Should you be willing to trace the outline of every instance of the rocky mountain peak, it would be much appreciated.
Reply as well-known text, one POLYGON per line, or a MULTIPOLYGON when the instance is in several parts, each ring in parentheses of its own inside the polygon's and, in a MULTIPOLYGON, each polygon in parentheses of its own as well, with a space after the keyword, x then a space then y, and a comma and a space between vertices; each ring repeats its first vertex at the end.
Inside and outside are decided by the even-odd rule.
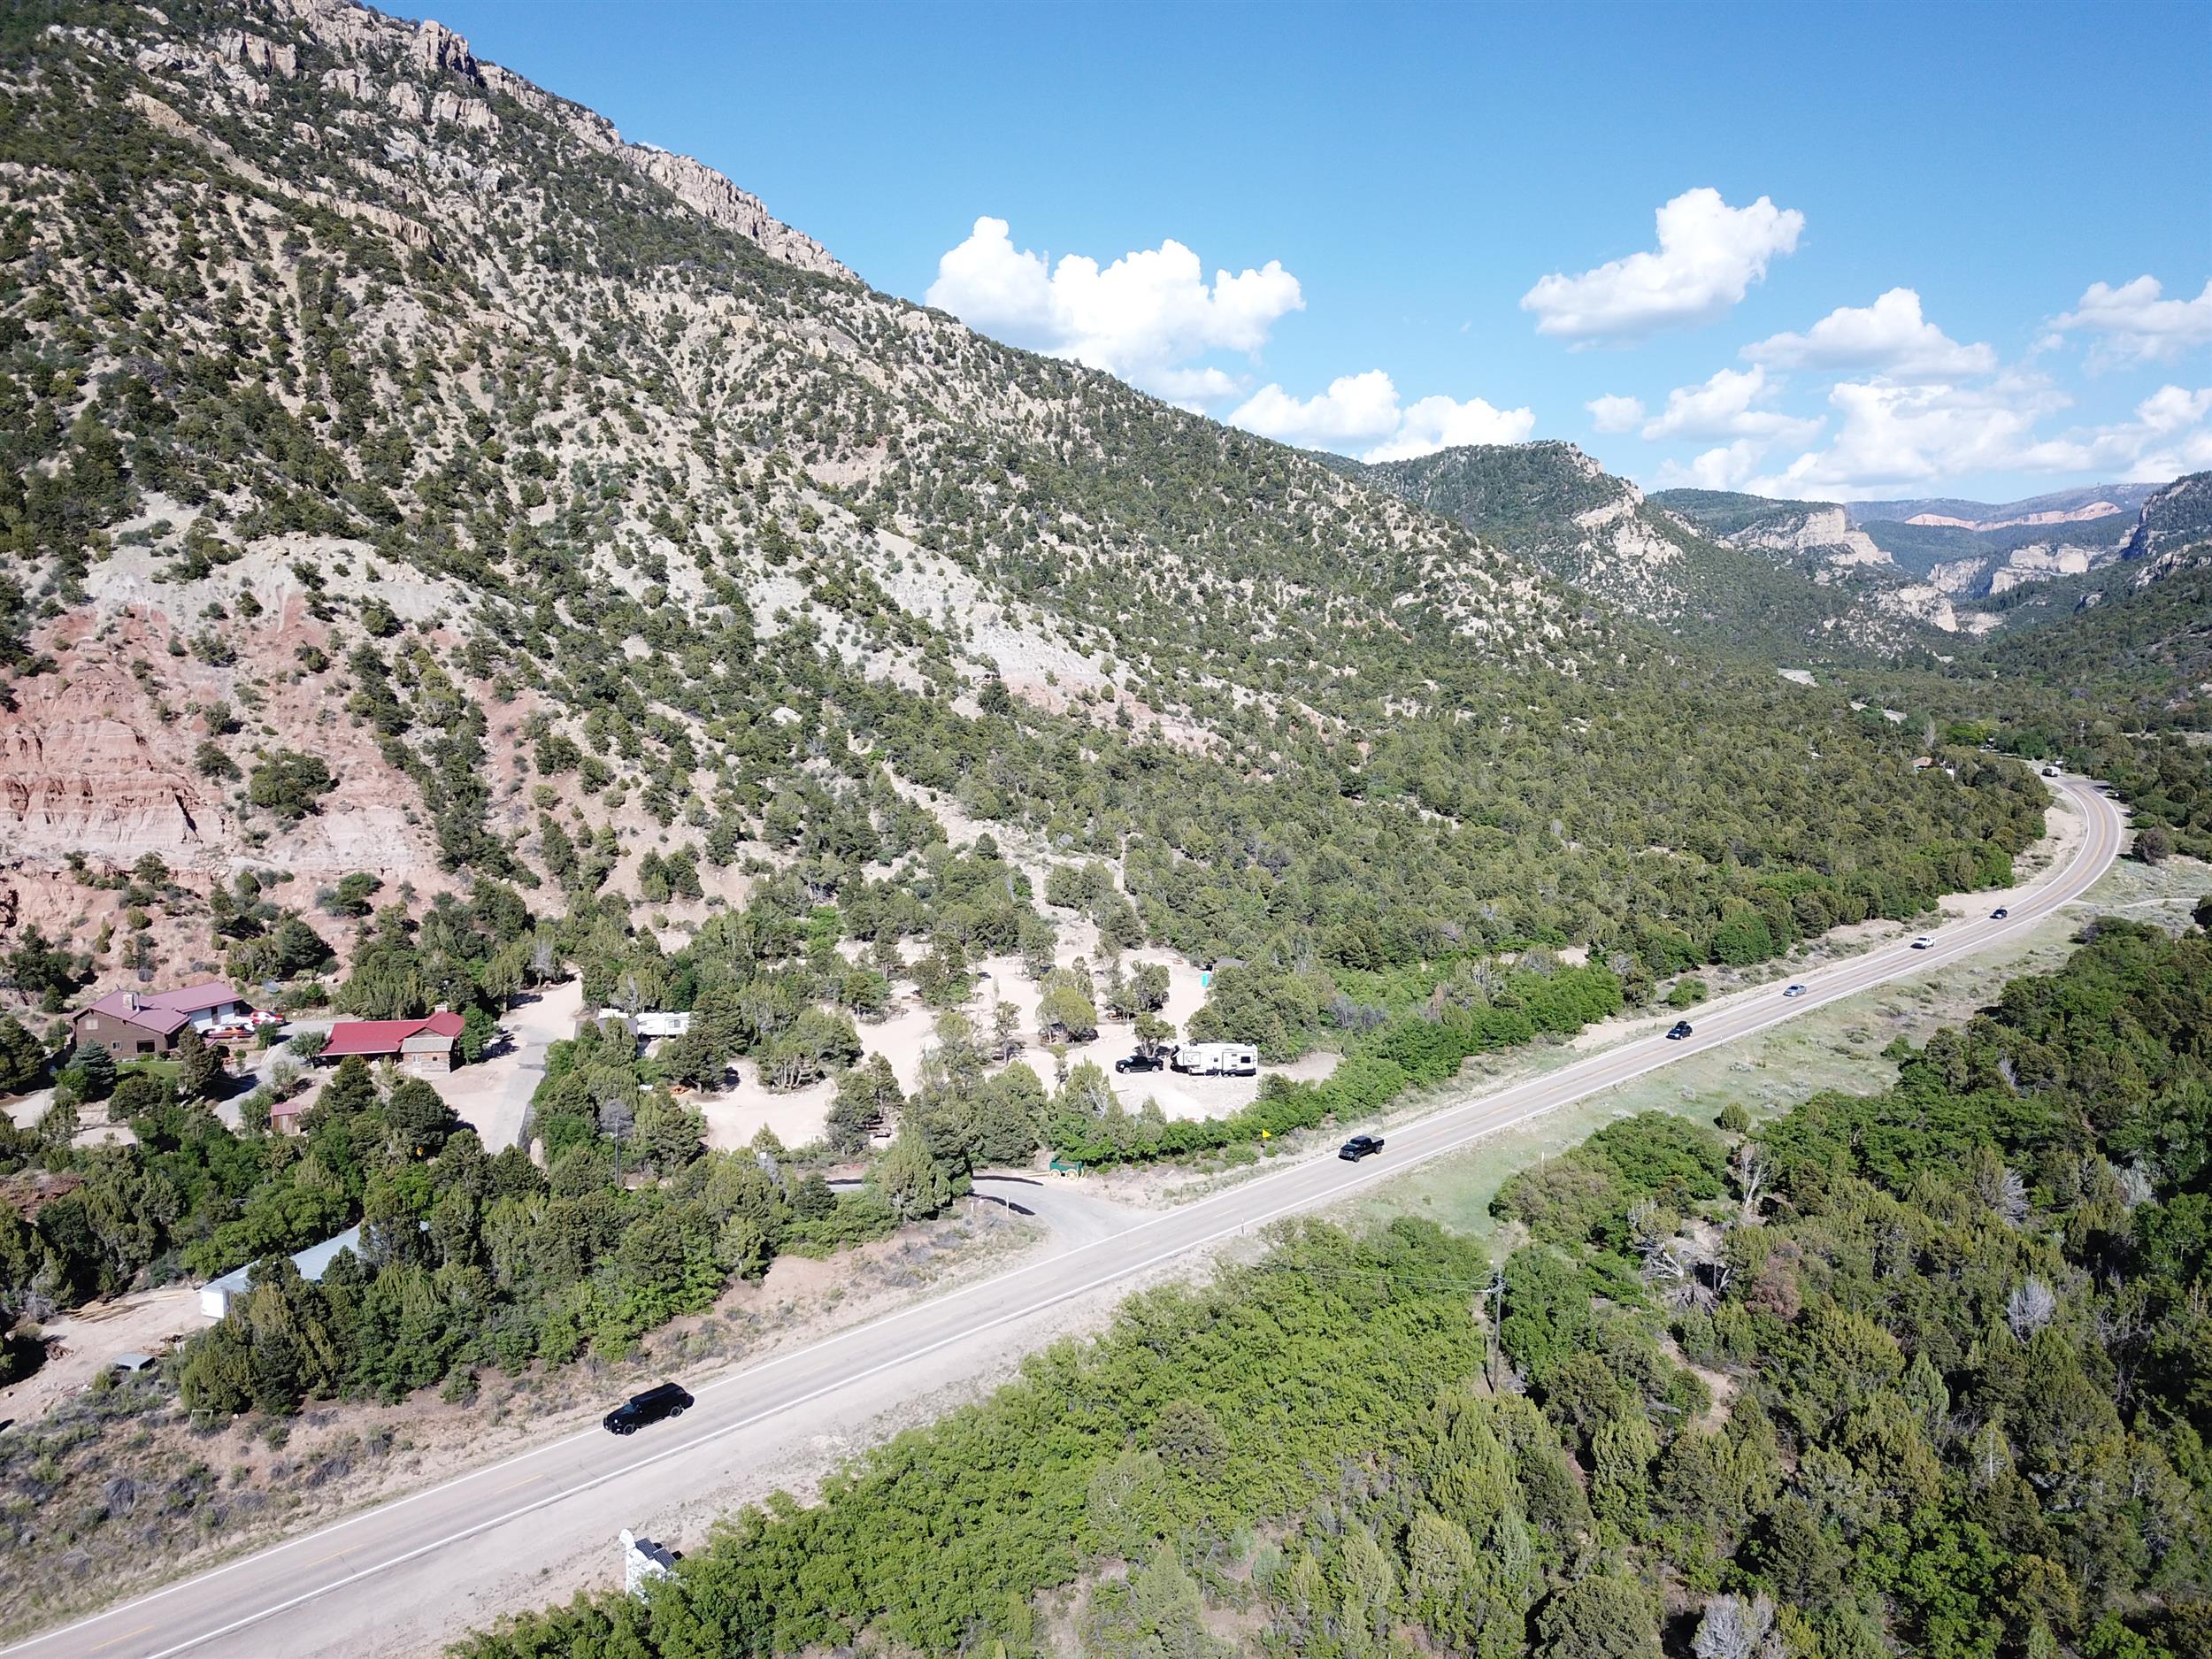
MULTIPOLYGON (((298 73, 301 40, 319 45, 338 61, 321 69, 321 83, 357 102, 387 106, 412 129, 455 126, 486 133, 497 130, 497 102, 505 98, 553 121, 591 149, 611 156, 662 188, 695 214, 748 239, 773 259, 835 280, 858 280, 820 243, 773 216, 762 201, 702 162, 646 144, 626 142, 606 119, 545 91, 518 74, 478 58, 464 36, 432 19, 410 26, 348 0, 260 0, 269 36, 297 35, 292 42, 238 29, 221 36, 220 56, 241 71, 290 79, 298 73)), ((504 175, 497 168, 447 165, 448 174, 495 186, 504 175)), ((400 134, 397 145, 411 155, 419 154, 421 133, 400 134)), ((250 104, 265 102, 244 83, 235 88, 250 104)))
POLYGON ((419 25, 409 50, 409 57, 424 76, 432 78, 449 73, 472 82, 481 82, 476 61, 464 38, 434 20, 426 19, 419 25))
POLYGON ((2212 472, 2200 472, 2184 476, 2157 491, 2143 503, 2135 525, 2122 546, 2121 556, 2124 561, 2155 559, 2212 538, 2212 472))

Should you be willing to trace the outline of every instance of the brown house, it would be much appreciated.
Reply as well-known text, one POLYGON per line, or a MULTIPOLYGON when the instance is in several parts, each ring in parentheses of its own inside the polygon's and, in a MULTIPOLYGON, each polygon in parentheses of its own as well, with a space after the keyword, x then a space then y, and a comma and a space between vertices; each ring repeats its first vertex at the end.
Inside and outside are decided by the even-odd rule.
POLYGON ((374 1021, 336 1021, 326 1042, 318 1056, 323 1063, 334 1063, 349 1056, 394 1062, 418 1074, 442 1074, 451 1071, 454 1047, 464 1028, 463 1017, 442 1009, 427 1017, 410 1019, 374 1021))
POLYGON ((100 1047, 119 1062, 171 1053, 181 1031, 188 1025, 200 1030, 250 1016, 251 1009, 227 981, 212 981, 150 995, 130 991, 111 992, 72 1016, 73 1041, 80 1051, 100 1047))

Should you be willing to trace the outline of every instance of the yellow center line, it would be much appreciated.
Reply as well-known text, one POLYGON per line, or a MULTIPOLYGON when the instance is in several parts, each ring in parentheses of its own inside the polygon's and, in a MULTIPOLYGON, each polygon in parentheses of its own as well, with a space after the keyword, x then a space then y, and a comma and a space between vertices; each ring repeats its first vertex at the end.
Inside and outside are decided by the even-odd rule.
POLYGON ((305 1564, 311 1567, 338 1559, 349 1552, 342 1548, 305 1564))
POLYGON ((148 1624, 125 1634, 112 1639, 85 1651, 88 1653, 97 1653, 119 1645, 136 1637, 146 1633, 157 1628, 156 1624, 148 1624))
POLYGON ((496 1496, 535 1483, 548 1478, 535 1475, 532 1475, 495 1489, 493 1495, 496 1496))

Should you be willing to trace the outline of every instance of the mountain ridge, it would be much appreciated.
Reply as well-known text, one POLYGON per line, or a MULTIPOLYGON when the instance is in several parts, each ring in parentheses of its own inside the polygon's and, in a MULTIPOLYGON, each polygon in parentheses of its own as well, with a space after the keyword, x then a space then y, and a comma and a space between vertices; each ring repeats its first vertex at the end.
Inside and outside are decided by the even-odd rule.
MULTIPOLYGON (((2039 503, 2123 496, 2139 503, 2150 487, 2109 487, 2070 492, 1983 510, 1986 521, 1934 512, 1903 513, 1927 503, 1870 503, 1897 516, 1886 517, 1863 511, 1870 503, 1796 502, 1726 492, 1671 490, 1654 498, 1731 541, 1816 542, 1838 564, 1888 564, 1929 597, 1927 604, 1955 607, 1953 628, 1981 633, 2002 625, 2002 616, 1976 603, 1996 600, 2023 584, 2083 572, 2114 560, 2136 509, 2115 510, 2085 518, 2068 516, 2075 508, 2042 508, 2039 503)), ((1978 504, 1952 500, 1937 504, 1962 510, 1978 504)))
POLYGON ((1928 586, 1890 576, 1887 557, 1845 524, 1839 511, 1820 504, 1763 503, 1751 514, 1723 512, 1717 521, 1678 510, 1693 491, 1647 496, 1570 442, 1542 441, 1521 445, 1460 447, 1406 461, 1349 467, 1358 475, 1538 559, 1555 575, 1681 635, 1728 649, 1751 643, 1769 657, 1867 651, 1888 655, 1932 649, 1965 626, 1945 595, 1928 586))
POLYGON ((1955 497, 1863 499, 1841 503, 1855 525, 1873 521, 1913 522, 1918 518, 1955 523, 1957 528, 1993 530, 2039 523, 2077 522, 2114 512, 2133 514, 2162 485, 2139 482, 2109 482, 2075 487, 1997 503, 1955 497))
POLYGON ((67 855, 126 865, 151 853, 199 888, 276 869, 311 887, 361 872, 422 898, 509 880, 597 918, 616 956, 645 902, 680 936, 764 890, 827 903, 897 876, 933 837, 988 833, 1033 873, 1099 860, 1147 934, 1185 951, 1291 962, 1509 938, 1619 939, 1634 907, 1708 918, 1783 871, 1900 895, 1971 874, 1948 850, 2020 833, 2008 793, 1935 790, 1903 772, 1909 736, 1863 726, 1839 698, 1675 641, 1472 532, 1274 443, 1171 408, 1101 373, 995 344, 949 318, 768 253, 611 149, 611 131, 486 69, 459 36, 338 6, 248 3, 90 13, 8 37, 10 240, 0 313, 0 398, 17 412, 0 517, 17 595, 0 608, 17 669, 0 735, 20 763, 7 806, 15 916, 72 932, 108 976, 167 955, 217 961, 188 912, 134 931, 119 900, 88 901, 67 855))

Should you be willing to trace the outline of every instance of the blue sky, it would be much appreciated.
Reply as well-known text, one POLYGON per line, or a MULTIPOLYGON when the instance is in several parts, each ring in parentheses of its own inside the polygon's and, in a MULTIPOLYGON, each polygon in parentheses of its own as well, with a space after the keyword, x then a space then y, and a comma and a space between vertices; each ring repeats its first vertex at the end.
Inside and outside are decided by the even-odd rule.
POLYGON ((2212 467, 2212 4, 1453 6, 822 4, 763 7, 449 0, 435 13, 486 56, 611 117, 627 136, 701 157, 887 292, 941 302, 990 334, 1091 360, 1164 396, 1291 441, 1384 456, 1451 442, 1565 437, 1647 486, 1691 481, 1817 496, 1956 494, 2003 499, 2078 483, 2212 467))

